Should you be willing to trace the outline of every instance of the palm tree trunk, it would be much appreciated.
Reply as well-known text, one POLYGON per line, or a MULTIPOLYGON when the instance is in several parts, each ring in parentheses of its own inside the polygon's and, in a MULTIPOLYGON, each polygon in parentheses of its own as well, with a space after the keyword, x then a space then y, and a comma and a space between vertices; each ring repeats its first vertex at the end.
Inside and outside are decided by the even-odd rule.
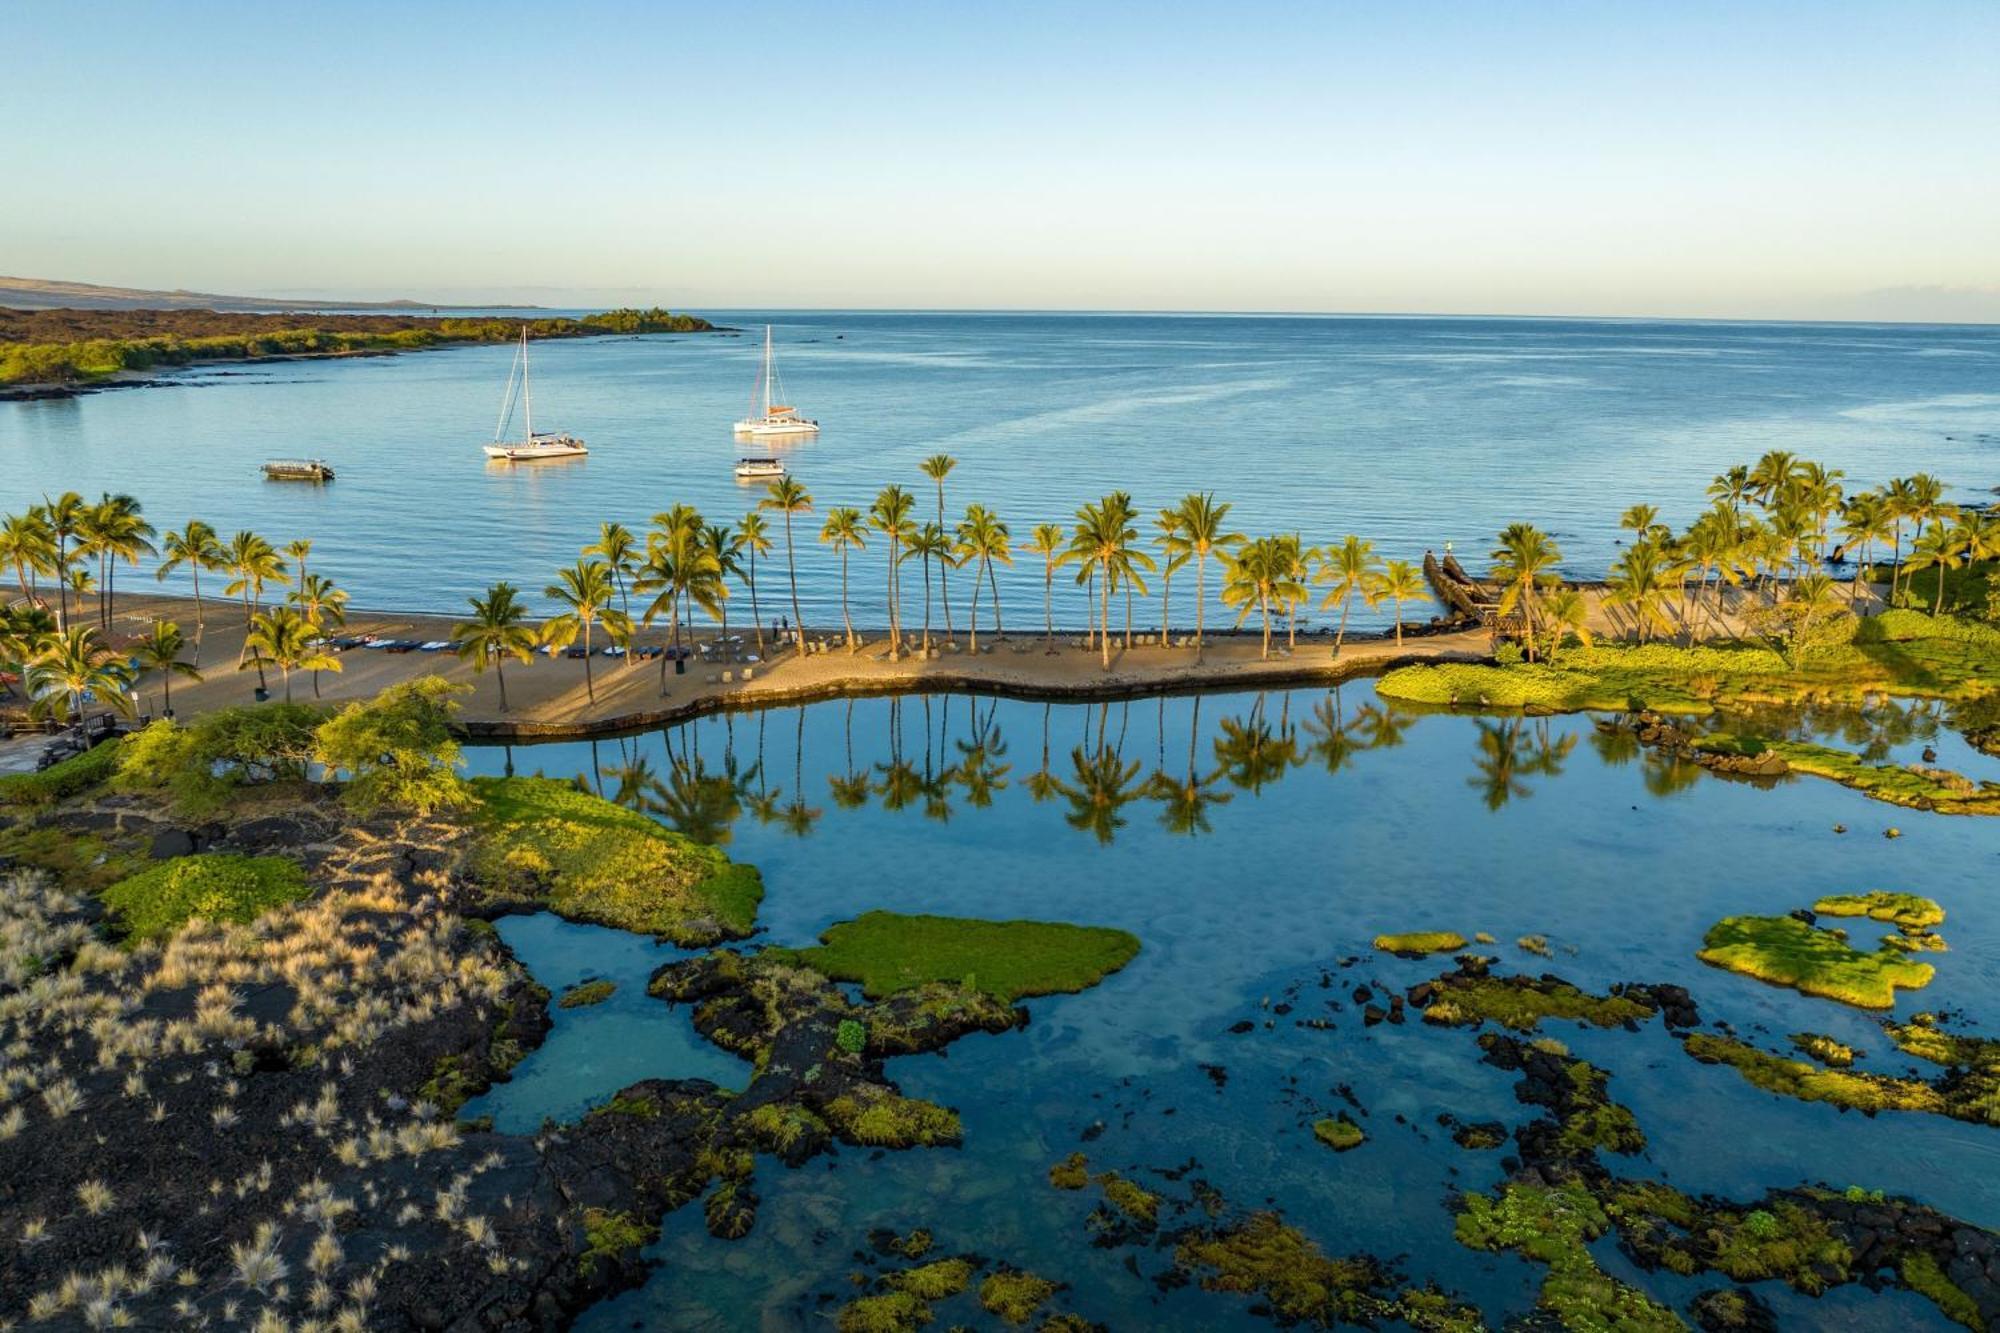
POLYGON ((799 651, 803 652, 803 627, 799 609, 796 582, 796 573, 793 534, 792 512, 788 508, 785 512, 788 568, 793 616, 792 634, 794 643, 799 651))
POLYGON ((1108 622, 1110 591, 1110 581, 1108 577, 1102 581, 1101 606, 1101 617, 1103 632, 1100 636, 1101 664, 1103 669, 1108 670, 1110 664, 1108 622))
POLYGON ((1197 664, 1201 662, 1204 643, 1205 581, 1205 570, 1206 548, 1197 548, 1197 632, 1196 636, 1197 656, 1197 664))
POLYGON ((976 655, 978 651, 977 637, 978 633, 978 606, 981 588, 981 578, 976 571, 974 581, 970 606, 969 643, 971 653, 976 655))
POLYGON ((1267 596, 1260 591, 1259 598, 1260 611, 1262 622, 1262 647, 1261 658, 1268 661, 1271 634, 1269 601, 1267 596))
POLYGON ((1053 652, 1052 586, 1053 574, 1053 558, 1045 559, 1045 648, 1053 652))
POLYGON ((994 619, 994 634, 997 639, 1004 639, 1004 627, 997 580, 991 560, 982 557, 986 564, 994 619))
POLYGON ((594 703, 594 681, 592 665, 592 646, 591 621, 584 621, 584 634, 586 654, 584 659, 586 675, 587 693, 590 702, 594 703))
POLYGON ((856 651, 856 639, 849 610, 848 585, 848 548, 843 544, 841 548, 842 600, 842 614, 850 655, 856 651))
POLYGON ((901 652, 899 601, 897 597, 897 583, 896 540, 892 532, 886 546, 888 562, 887 571, 887 589, 890 602, 890 624, 891 632, 890 661, 899 660, 901 652))
POLYGON ((747 581, 752 600, 753 618, 756 622, 755 634, 758 651, 760 658, 764 657, 765 649, 761 612, 758 602, 755 568, 756 550, 752 546, 749 552, 748 575, 747 581))
POLYGON ((290 668, 281 662, 280 667, 283 680, 285 702, 289 705, 292 701, 290 668))
POLYGON ((1341 614, 1336 635, 1336 640, 1333 650, 1333 658, 1338 658, 1343 644, 1345 629, 1351 607, 1352 593, 1351 589, 1341 597, 1341 614))
POLYGON ((495 663, 500 699, 500 706, 503 713, 509 711, 505 686, 504 673, 504 653, 495 658, 495 663))
POLYGON ((922 653, 927 659, 930 648, 931 603, 931 558, 927 552, 922 558, 924 577, 924 610, 922 630, 922 653))

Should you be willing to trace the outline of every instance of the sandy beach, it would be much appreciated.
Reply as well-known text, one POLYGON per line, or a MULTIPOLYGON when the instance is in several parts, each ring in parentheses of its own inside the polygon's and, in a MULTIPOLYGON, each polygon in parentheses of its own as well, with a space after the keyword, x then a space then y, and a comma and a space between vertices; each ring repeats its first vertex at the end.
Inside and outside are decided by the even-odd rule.
MULTIPOLYGON (((1330 635, 1301 635, 1294 651, 1274 632, 1271 658, 1262 660, 1257 632, 1210 632, 1199 663, 1192 647, 1160 646, 1158 634, 1136 633, 1130 650, 1115 633, 1108 671, 1079 631, 1059 632, 1050 651, 1042 634, 981 635, 977 656, 963 634, 955 650, 934 632, 932 657, 909 654, 890 661, 886 631, 863 635, 861 651, 849 654, 840 631, 808 630, 806 654, 778 647, 767 632, 765 660, 755 662, 754 632, 731 625, 735 656, 718 643, 719 630, 706 624, 693 639, 700 649, 680 675, 657 659, 630 662, 600 655, 606 639, 598 634, 591 664, 596 698, 591 700, 583 661, 558 655, 505 664, 508 710, 502 712, 497 671, 476 672, 448 649, 431 652, 354 648, 339 654, 342 670, 319 674, 319 699, 332 703, 369 697, 397 681, 433 674, 470 686, 460 719, 469 735, 482 738, 587 736, 651 727, 720 709, 785 704, 850 694, 953 689, 1050 698, 1088 698, 1191 690, 1328 683, 1375 674, 1407 661, 1484 658, 1491 649, 1484 628, 1407 636, 1400 648, 1391 637, 1348 637, 1335 659, 1330 635)), ((199 646, 193 600, 159 595, 121 595, 110 640, 123 642, 147 630, 156 616, 179 622, 205 679, 174 681, 171 702, 179 715, 254 702, 257 672, 237 669, 244 619, 241 605, 207 599, 199 646)), ((350 610, 343 635, 432 642, 448 639, 455 621, 440 615, 350 610)), ((141 714, 159 715, 163 707, 160 683, 151 674, 139 684, 141 714)), ((667 643, 667 627, 658 624, 636 636, 640 648, 667 643)), ((313 700, 314 680, 302 673, 291 682, 294 700, 313 700)), ((267 666, 272 698, 283 698, 283 681, 267 666)))

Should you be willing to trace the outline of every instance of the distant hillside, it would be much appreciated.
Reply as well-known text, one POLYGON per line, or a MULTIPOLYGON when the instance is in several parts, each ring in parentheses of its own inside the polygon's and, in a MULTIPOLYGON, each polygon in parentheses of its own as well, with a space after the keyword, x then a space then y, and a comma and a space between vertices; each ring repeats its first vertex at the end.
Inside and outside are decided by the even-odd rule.
POLYGON ((201 309, 23 310, 0 305, 0 398, 58 396, 130 372, 204 362, 388 353, 458 343, 511 341, 525 325, 534 339, 715 331, 707 319, 656 309, 621 309, 581 317, 424 318, 409 314, 282 314, 201 309))
POLYGON ((540 309, 534 306, 496 306, 476 307, 437 305, 408 299, 384 302, 330 302, 325 299, 282 299, 247 297, 177 290, 170 291, 124 288, 76 282, 0 276, 0 305, 25 310, 59 309, 100 310, 150 309, 157 310, 208 310, 242 312, 262 311, 277 312, 324 309, 335 303, 341 309, 419 310, 494 309, 540 309))

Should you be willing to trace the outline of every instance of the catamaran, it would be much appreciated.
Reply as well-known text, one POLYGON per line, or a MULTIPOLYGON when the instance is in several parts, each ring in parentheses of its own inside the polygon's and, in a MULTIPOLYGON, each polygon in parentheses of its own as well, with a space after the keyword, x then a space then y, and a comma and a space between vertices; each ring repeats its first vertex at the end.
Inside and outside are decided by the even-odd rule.
POLYGON ((493 442, 483 447, 488 459, 509 462, 528 462, 586 455, 588 450, 584 442, 566 432, 550 432, 536 433, 533 429, 529 368, 528 329, 525 323, 522 327, 521 342, 512 365, 493 442), (512 441, 503 439, 510 421, 517 394, 523 405, 525 433, 524 438, 512 441))
POLYGON ((751 415, 735 423, 734 431, 737 435, 761 438, 818 434, 818 422, 802 417, 796 408, 773 402, 774 392, 778 389, 773 355, 771 326, 767 324, 763 361, 757 384, 752 396, 751 415), (758 403, 761 398, 762 410, 758 412, 758 403))

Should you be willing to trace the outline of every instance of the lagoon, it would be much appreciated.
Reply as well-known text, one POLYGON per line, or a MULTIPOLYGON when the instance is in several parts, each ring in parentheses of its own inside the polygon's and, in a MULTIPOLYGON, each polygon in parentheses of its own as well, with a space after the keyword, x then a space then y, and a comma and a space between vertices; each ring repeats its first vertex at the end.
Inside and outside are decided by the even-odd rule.
MULTIPOLYGON (((1500 970, 1556 973, 1596 993, 1621 980, 1685 984, 1710 1023, 1772 1050, 1801 1029, 1827 1033, 1869 1052, 1862 1068, 1904 1072, 1872 1015, 1705 967, 1693 957, 1708 924, 1735 912, 1783 913, 1830 892, 1893 887, 1935 897, 1949 910, 1937 980, 1895 1010, 1963 1009, 1967 1031, 1990 1033, 2000 1008, 2000 907, 1989 892, 2000 854, 1986 821, 1898 810, 1813 778, 1757 788, 1637 753, 1580 716, 1530 719, 1396 713, 1362 686, 1063 706, 952 696, 847 701, 715 717, 623 740, 469 750, 473 771, 582 775, 612 796, 649 789, 660 819, 719 841, 766 876, 759 940, 795 945, 868 908, 1118 925, 1142 939, 1139 958, 1089 992, 1031 1000, 1027 1029, 888 1064, 904 1090, 960 1109, 964 1147, 883 1154, 848 1148, 796 1170, 759 1158, 757 1228, 737 1243, 710 1239, 694 1206, 667 1217, 652 1282, 588 1312, 581 1328, 822 1328, 871 1229, 931 1228, 941 1255, 974 1250, 1072 1284, 1061 1305, 1116 1328, 1266 1327, 1241 1297, 1153 1284, 1168 1255, 1092 1243, 1091 1197, 1051 1190, 1045 1169, 1074 1150, 1163 1192, 1187 1189, 1157 1173, 1184 1167, 1244 1207, 1269 1202, 1332 1254, 1371 1250, 1482 1304, 1490 1325, 1532 1306, 1543 1268, 1454 1243, 1448 1192, 1492 1190, 1506 1153, 1459 1149, 1437 1117, 1523 1123, 1511 1076, 1481 1063, 1470 1030, 1364 1022, 1355 987, 1399 991, 1451 966, 1372 953, 1374 934, 1424 928, 1491 933, 1500 970), (1167 803, 1141 793, 1155 771, 1184 779, 1191 752, 1206 809, 1175 827, 1167 803), (1312 1141, 1310 1122, 1345 1108, 1369 1140, 1338 1157, 1312 1141), (1546 961, 1513 945, 1530 933, 1549 938, 1546 961)), ((1633 1110, 1651 1143, 1616 1171, 1740 1199, 1811 1180, 1904 1192, 1979 1225, 2000 1226, 2000 1140, 1993 1129, 1915 1114, 1862 1116, 1776 1098, 1686 1056, 1656 1023, 1632 1033, 1552 1023, 1544 1031, 1611 1072, 1610 1095, 1633 1110)), ((502 921, 502 933, 547 986, 607 975, 621 990, 602 1010, 558 1011, 551 1039, 467 1112, 522 1129, 604 1099, 637 1076, 726 1078, 732 1063, 694 1036, 686 1013, 642 995, 646 974, 680 951, 536 916, 502 921)), ((1816 1300, 1770 1282, 1756 1284, 1786 1327, 1950 1327, 1921 1299, 1843 1286, 1816 1300)), ((1802 718, 1800 731, 1904 758, 1926 741, 1924 719, 1889 709, 1872 718, 1802 718)), ((1607 1239, 1594 1249, 1605 1268, 1673 1306, 1719 1281, 1639 1273, 1607 1239)))

